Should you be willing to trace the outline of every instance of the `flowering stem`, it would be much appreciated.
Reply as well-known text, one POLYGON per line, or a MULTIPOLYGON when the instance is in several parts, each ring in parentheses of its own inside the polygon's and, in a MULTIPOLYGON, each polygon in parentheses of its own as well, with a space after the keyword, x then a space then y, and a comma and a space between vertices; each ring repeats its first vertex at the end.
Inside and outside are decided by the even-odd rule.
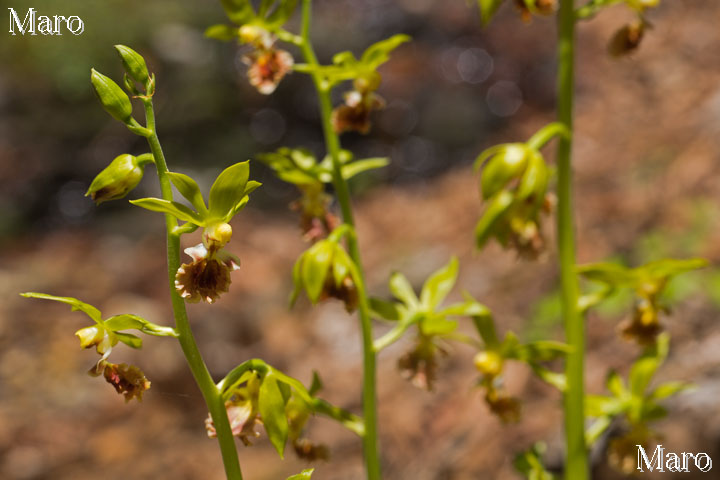
POLYGON ((569 134, 560 136, 557 155, 558 187, 557 237, 560 267, 562 309, 565 326, 566 342, 572 348, 566 358, 565 372, 567 381, 567 389, 564 395, 566 450, 565 478, 570 480, 585 480, 589 478, 587 451, 584 434, 584 369, 585 335, 584 319, 578 305, 579 295, 579 287, 575 269, 575 244, 573 218, 571 156, 573 113, 574 75, 574 40, 575 16, 573 0, 561 0, 558 15, 558 122, 563 125, 569 134))
MULTIPOLYGON (((237 452, 222 398, 203 360, 194 338, 189 322, 184 301, 177 292, 175 285, 175 276, 180 264, 180 234, 177 230, 178 226, 177 220, 171 214, 166 214, 168 272, 173 312, 180 345, 193 375, 201 391, 215 426, 226 475, 228 480, 243 480, 240 468, 237 452)), ((151 99, 147 98, 143 100, 145 108, 147 129, 152 132, 147 138, 156 166, 163 200, 173 201, 173 195, 166 162, 156 131, 153 105, 151 99)))
MULTIPOLYGON (((363 440, 364 455, 368 480, 379 480, 381 476, 377 437, 376 378, 376 351, 373 346, 373 337, 370 311, 365 286, 365 280, 356 235, 348 235, 347 240, 349 255, 357 267, 358 273, 359 314, 362 336, 363 358, 363 415, 365 426, 363 440)), ((316 72, 311 74, 317 91, 327 151, 333 162, 333 183, 336 195, 341 208, 344 223, 354 227, 354 220, 348 184, 341 174, 340 151, 340 141, 332 126, 331 118, 332 108, 329 88, 320 75, 316 72)), ((301 49, 306 62, 313 67, 319 65, 309 37, 312 0, 303 0, 302 7, 301 49)))

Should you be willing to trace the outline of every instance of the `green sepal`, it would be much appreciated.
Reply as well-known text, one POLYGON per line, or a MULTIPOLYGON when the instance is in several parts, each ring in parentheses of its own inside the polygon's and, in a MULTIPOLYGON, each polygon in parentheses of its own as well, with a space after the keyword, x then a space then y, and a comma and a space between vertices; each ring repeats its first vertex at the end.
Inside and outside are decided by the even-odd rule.
POLYGON ((168 172, 167 174, 173 184, 184 198, 188 200, 203 217, 207 217, 208 211, 199 187, 195 180, 185 174, 173 172, 168 172))
POLYGON ((218 25, 213 25, 207 28, 204 33, 205 37, 221 41, 230 41, 238 38, 238 27, 234 27, 230 25, 220 24, 216 24, 218 25))
POLYGON ((249 22, 256 16, 250 0, 221 0, 221 3, 229 19, 234 23, 239 25, 243 25, 249 22))
POLYGON ((382 168, 389 164, 388 158, 377 157, 379 158, 371 158, 360 160, 343 165, 341 169, 342 176, 346 181, 358 174, 370 170, 382 168))
POLYGON ((209 216, 214 219, 218 219, 227 222, 232 216, 238 204, 241 203, 246 195, 245 189, 249 178, 249 161, 245 161, 233 165, 227 168, 220 173, 210 189, 209 200, 209 216))
POLYGON ((60 297, 42 293, 30 292, 20 293, 21 296, 28 298, 36 298, 57 301, 71 306, 72 311, 81 311, 87 315, 98 324, 102 324, 101 312, 95 307, 72 297, 60 297))
POLYGON ((131 348, 140 349, 142 346, 142 339, 136 335, 125 333, 117 332, 113 332, 113 333, 119 341, 131 347, 131 348))
POLYGON ((399 307, 395 302, 379 299, 371 296, 368 300, 369 305, 372 316, 379 319, 390 321, 398 321, 401 315, 399 307))
POLYGON ((143 199, 131 200, 131 204, 153 211, 172 215, 179 220, 189 222, 201 226, 206 226, 206 222, 204 220, 198 213, 193 211, 186 206, 177 202, 154 198, 141 198, 143 199))
POLYGON ((411 37, 405 34, 397 34, 375 43, 366 49, 361 57, 360 62, 367 66, 367 68, 374 70, 382 64, 389 60, 389 54, 400 45, 410 41, 411 37))
POLYGON ((285 411, 285 401, 276 379, 272 373, 268 373, 264 377, 260 386, 258 399, 259 411, 265 429, 268 435, 270 441, 282 459, 285 447, 288 436, 289 427, 285 411))
POLYGON ((407 308, 411 310, 414 310, 418 308, 420 304, 418 299, 409 281, 402 273, 395 272, 390 276, 389 286, 391 293, 399 300, 404 303, 407 308))
POLYGON ((519 200, 533 199, 536 205, 541 206, 544 199, 547 189, 549 178, 549 171, 542 156, 539 152, 535 151, 528 154, 528 163, 519 182, 516 192, 516 198, 519 200))
POLYGON ((669 348, 669 335, 665 333, 658 336, 655 344, 647 349, 643 354, 631 367, 628 377, 628 382, 630 391, 633 396, 642 396, 648 387, 654 375, 667 356, 669 348))
POLYGON ((156 336, 168 336, 178 338, 177 332, 171 327, 160 326, 146 320, 136 315, 128 314, 122 314, 109 317, 104 322, 105 327, 113 331, 118 331, 122 330, 135 329, 146 334, 156 336))
POLYGON ((117 120, 127 124, 130 120, 132 116, 132 106, 128 95, 110 78, 98 72, 94 69, 91 69, 91 81, 94 91, 104 108, 111 116, 117 120))
POLYGON ((327 242, 319 242, 308 250, 303 256, 303 260, 301 268, 301 281, 307 293, 308 297, 313 304, 317 303, 322 292, 333 257, 334 244, 327 242))
POLYGON ((422 319, 423 320, 419 323, 419 327, 424 336, 442 336, 450 334, 458 328, 458 322, 454 320, 450 320, 443 316, 439 315, 429 315, 422 319))
POLYGON ((432 311, 443 301, 453 288, 457 279, 459 264, 457 257, 452 257, 449 263, 431 275, 426 281, 422 288, 420 296, 420 303, 423 308, 432 311))
POLYGON ((314 472, 314 468, 309 468, 311 469, 304 469, 300 474, 292 475, 293 476, 287 478, 287 480, 310 480, 313 472, 314 472))
POLYGON ((500 220, 513 203, 513 196, 511 192, 504 190, 490 200, 483 215, 476 225, 475 234, 476 247, 480 249, 486 244, 489 239, 495 232, 495 228, 500 220))
POLYGON ((525 476, 529 480, 555 480, 556 477, 545 469, 542 460, 542 456, 545 451, 545 445, 541 443, 537 443, 529 449, 515 456, 513 462, 513 466, 517 471, 525 476))
POLYGON ((129 76, 131 78, 147 88, 150 81, 150 77, 146 63, 143 57, 138 53, 129 47, 122 45, 115 45, 115 48, 120 56, 125 70, 129 76))

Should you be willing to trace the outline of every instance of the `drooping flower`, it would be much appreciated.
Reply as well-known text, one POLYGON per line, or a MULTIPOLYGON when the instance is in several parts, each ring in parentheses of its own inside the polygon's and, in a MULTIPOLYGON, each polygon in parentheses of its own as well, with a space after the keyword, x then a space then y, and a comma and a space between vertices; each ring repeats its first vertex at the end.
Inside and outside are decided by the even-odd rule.
POLYGON ((373 111, 383 108, 385 104, 384 100, 372 91, 368 90, 359 90, 355 89, 348 92, 344 95, 344 104, 337 107, 333 110, 331 118, 333 127, 336 133, 342 133, 348 131, 356 131, 363 134, 367 134, 371 128, 370 116, 373 111))
POLYGON ((430 338, 421 338, 416 345, 414 349, 406 353, 399 359, 397 365, 402 375, 411 382, 414 386, 432 392, 437 374, 438 364, 437 356, 448 354, 445 350, 438 346, 430 338))
MULTIPOLYGON (((245 446, 252 445, 250 438, 256 438, 261 434, 254 429, 260 422, 257 410, 252 401, 245 399, 236 399, 238 400, 226 402, 225 406, 232 433, 242 441, 245 446)), ((205 426, 207 431, 208 437, 215 438, 217 434, 215 426, 211 416, 209 415, 205 422, 205 426)))
POLYGON ((118 394, 124 395, 126 403, 135 398, 141 402, 143 393, 150 388, 151 384, 147 379, 142 371, 138 367, 124 363, 120 364, 115 364, 101 360, 98 364, 91 369, 88 373, 93 376, 98 376, 102 374, 106 381, 112 385, 118 394))
POLYGON ((293 448, 298 458, 311 462, 315 462, 319 460, 328 461, 330 458, 329 448, 324 444, 315 443, 306 438, 300 438, 292 441, 293 448))
POLYGON ((251 85, 253 86, 262 94, 268 95, 274 92, 277 87, 284 76, 291 71, 294 63, 294 59, 290 53, 284 50, 276 48, 273 41, 254 41, 255 49, 243 57, 243 62, 249 66, 248 71, 248 78, 251 85))
POLYGON ((504 423, 515 423, 519 421, 521 417, 521 403, 517 398, 513 397, 501 390, 497 389, 494 387, 488 387, 485 397, 485 400, 492 413, 496 415, 504 423))
POLYGON ((221 248, 208 248, 202 243, 184 250, 194 260, 190 263, 181 265, 176 274, 175 285, 177 291, 187 302, 196 303, 202 300, 208 303, 214 303, 221 294, 227 292, 231 283, 230 273, 240 268, 240 259, 221 248))
POLYGON ((640 345, 652 345, 655 341, 658 335, 663 331, 663 327, 659 319, 659 312, 660 308, 656 303, 654 297, 639 299, 636 304, 631 318, 627 319, 620 324, 618 328, 622 336, 627 339, 636 342, 640 345))
POLYGON ((624 26, 615 32, 608 45, 608 51, 611 56, 615 57, 619 57, 630 54, 638 48, 643 38, 647 23, 641 19, 624 26))

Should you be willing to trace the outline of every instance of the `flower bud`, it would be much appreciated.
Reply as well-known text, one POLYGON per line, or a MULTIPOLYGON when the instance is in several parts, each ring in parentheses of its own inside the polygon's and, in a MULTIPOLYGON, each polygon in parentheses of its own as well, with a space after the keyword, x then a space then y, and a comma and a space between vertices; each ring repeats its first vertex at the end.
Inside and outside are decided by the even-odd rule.
POLYGON ((142 56, 128 47, 123 45, 114 45, 119 54, 125 70, 132 79, 144 86, 146 85, 150 78, 146 63, 142 56))
POLYGON ((85 195, 90 196, 98 205, 103 202, 123 198, 133 189, 134 189, 143 177, 144 167, 139 163, 137 158, 128 154, 124 154, 117 157, 102 171, 96 176, 85 195))
POLYGON ((489 351, 482 351, 476 354, 473 361, 478 371, 487 377, 493 378, 497 376, 502 372, 503 364, 503 359, 496 351, 489 351))
POLYGON ((111 79, 92 69, 91 72, 91 82, 94 88, 95 93, 101 102, 105 110, 112 116, 119 121, 126 123, 130 121, 132 114, 132 106, 128 95, 111 79))

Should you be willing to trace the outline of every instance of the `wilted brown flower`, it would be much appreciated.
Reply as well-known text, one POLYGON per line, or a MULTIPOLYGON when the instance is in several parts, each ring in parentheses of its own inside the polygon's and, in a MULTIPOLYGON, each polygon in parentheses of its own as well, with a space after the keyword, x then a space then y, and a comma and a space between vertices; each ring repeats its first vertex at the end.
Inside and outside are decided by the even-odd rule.
POLYGON ((301 212, 300 225, 304 239, 313 243, 326 237, 341 223, 337 217, 329 212, 329 206, 332 198, 324 192, 322 185, 299 186, 303 197, 291 203, 290 209, 301 212))
POLYGON ((435 344, 431 339, 421 338, 416 345, 414 349, 406 353, 399 359, 397 365, 403 377, 411 381, 414 386, 428 391, 432 391, 437 374, 438 363, 437 358, 437 354, 446 355, 447 352, 435 344))
POLYGON ((644 426, 635 426, 624 434, 611 439, 608 444, 607 451, 607 459, 611 467, 626 474, 631 474, 637 471, 638 448, 637 445, 643 445, 645 448, 658 439, 657 435, 644 426))
POLYGON ((502 422, 507 423, 515 423, 519 421, 521 417, 521 404, 519 400, 493 387, 488 387, 485 397, 485 400, 492 413, 499 417, 502 422))
POLYGON ((640 20, 624 26, 615 33, 608 44, 608 51, 611 56, 618 57, 626 55, 631 53, 638 48, 644 35, 646 24, 646 22, 640 20))
POLYGON ((124 395, 126 403, 135 398, 141 402, 143 392, 149 389, 152 383, 147 379, 142 371, 138 367, 124 363, 120 364, 114 364, 109 362, 101 361, 89 373, 92 375, 98 375, 102 373, 106 381, 112 385, 118 394, 124 395))
POLYGON ((515 0, 515 4, 520 11, 523 22, 530 22, 533 13, 541 15, 550 15, 555 12, 557 5, 557 0, 531 0, 531 7, 528 6, 525 0, 515 0))
POLYGON ((319 460, 328 461, 330 457, 330 454, 327 445, 315 443, 305 438, 297 439, 292 442, 293 448, 298 457, 309 462, 314 462, 319 460))
POLYGON ((214 250, 208 250, 202 243, 187 249, 184 252, 194 259, 191 263, 181 265, 176 274, 175 286, 180 295, 187 301, 193 303, 201 301, 212 303, 218 299, 221 294, 228 291, 231 282, 230 273, 239 268, 240 261, 234 256, 222 249, 214 250))
POLYGON ((370 117, 372 111, 380 109, 384 107, 385 103, 383 99, 371 91, 363 91, 353 90, 345 94, 345 103, 339 106, 333 110, 331 119, 334 131, 338 133, 342 133, 346 131, 356 131, 366 135, 369 131, 371 126, 370 117))
POLYGON ((622 322, 618 328, 623 337, 629 340, 634 341, 641 345, 650 345, 654 343, 657 337, 663 330, 659 317, 658 307, 655 305, 654 300, 643 299, 639 300, 634 309, 632 317, 622 322))
POLYGON ((243 57, 243 62, 249 65, 248 74, 249 82, 261 93, 267 95, 273 93, 284 76, 291 71, 294 61, 292 55, 288 52, 271 45, 267 47, 259 47, 243 57))
POLYGON ((357 289, 352 279, 349 275, 345 277, 339 285, 335 282, 334 274, 331 272, 326 276, 325 284, 320 296, 319 300, 324 300, 328 298, 335 298, 343 302, 348 313, 352 313, 357 309, 359 300, 357 289))
MULTIPOLYGON (((236 401, 228 401, 225 405, 231 429, 233 435, 238 437, 246 447, 252 445, 249 438, 257 438, 260 434, 255 429, 256 425, 260 423, 257 410, 250 400, 243 399, 236 401)), ((205 426, 207 431, 208 437, 215 438, 217 434, 212 418, 209 414, 205 422, 205 426)))

